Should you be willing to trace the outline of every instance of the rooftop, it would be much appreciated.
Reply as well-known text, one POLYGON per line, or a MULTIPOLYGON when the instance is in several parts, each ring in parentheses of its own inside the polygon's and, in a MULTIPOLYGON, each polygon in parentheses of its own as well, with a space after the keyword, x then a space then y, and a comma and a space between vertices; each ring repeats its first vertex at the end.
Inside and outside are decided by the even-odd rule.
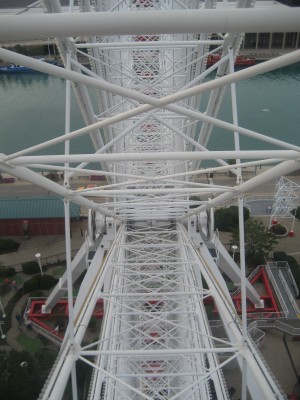
MULTIPOLYGON (((36 197, 26 198, 12 197, 0 198, 0 219, 15 219, 26 218, 30 219, 37 218, 64 218, 64 209, 63 198, 55 196, 51 197, 47 196, 48 197, 36 197)), ((70 218, 78 218, 80 211, 80 206, 74 203, 70 203, 70 218)))

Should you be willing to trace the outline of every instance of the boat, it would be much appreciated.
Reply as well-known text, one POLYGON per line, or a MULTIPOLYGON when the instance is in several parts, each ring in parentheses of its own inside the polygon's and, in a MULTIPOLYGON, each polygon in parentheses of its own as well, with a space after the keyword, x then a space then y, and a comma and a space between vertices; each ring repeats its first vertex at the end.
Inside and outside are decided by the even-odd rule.
MULTIPOLYGON (((32 69, 21 65, 15 64, 11 64, 11 65, 3 67, 0 67, 0 73, 32 73, 39 72, 32 69)), ((57 65, 57 61, 53 60, 47 60, 43 58, 38 60, 51 64, 56 65, 57 65)))
MULTIPOLYGON (((256 59, 252 57, 248 57, 241 55, 236 56, 235 65, 240 66, 248 66, 253 65, 256 63, 256 59)), ((213 55, 209 55, 207 59, 207 66, 210 66, 214 64, 220 60, 221 59, 221 55, 220 54, 217 54, 213 55)))
POLYGON ((5 67, 1 67, 0 69, 0 73, 20 73, 33 72, 37 72, 33 70, 24 66, 13 64, 5 67))

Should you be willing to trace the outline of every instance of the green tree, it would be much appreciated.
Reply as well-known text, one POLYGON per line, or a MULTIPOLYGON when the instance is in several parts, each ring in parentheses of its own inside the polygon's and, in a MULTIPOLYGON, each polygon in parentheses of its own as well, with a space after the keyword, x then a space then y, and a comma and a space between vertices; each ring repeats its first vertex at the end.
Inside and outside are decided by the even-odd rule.
POLYGON ((44 382, 45 376, 41 374, 41 370, 35 360, 26 352, 20 352, 13 350, 9 351, 0 351, 0 391, 2 399, 8 399, 21 400, 36 399, 40 392, 44 382))
POLYGON ((37 361, 39 365, 42 370, 46 371, 50 370, 54 363, 57 356, 58 352, 49 347, 45 347, 38 350, 35 354, 35 358, 37 361))
POLYGON ((35 274, 40 272, 40 268, 38 262, 36 261, 30 261, 21 264, 23 273, 28 274, 30 275, 35 274))
MULTIPOLYGON (((230 232, 237 228, 239 223, 239 218, 238 207, 236 206, 229 206, 231 207, 220 208, 216 210, 214 215, 215 219, 215 229, 217 229, 220 231, 230 232)), ((250 217, 250 213, 248 208, 244 207, 243 209, 244 219, 246 222, 250 217)))
POLYGON ((293 209, 291 213, 298 219, 300 219, 300 206, 299 206, 295 209, 293 209))
MULTIPOLYGON (((248 266, 255 266, 265 262, 265 259, 268 255, 273 249, 278 242, 277 238, 265 227, 262 221, 254 219, 249 219, 245 224, 245 251, 246 259, 248 266)), ((239 240, 239 230, 237 229, 232 232, 232 236, 231 245, 236 245, 240 247, 239 240)))

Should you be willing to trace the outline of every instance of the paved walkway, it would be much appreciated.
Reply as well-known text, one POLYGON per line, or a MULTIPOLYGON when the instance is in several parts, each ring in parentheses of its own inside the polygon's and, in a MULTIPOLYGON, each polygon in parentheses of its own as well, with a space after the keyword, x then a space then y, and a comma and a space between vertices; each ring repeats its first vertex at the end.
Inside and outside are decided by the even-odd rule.
POLYGON ((16 304, 13 311, 11 321, 12 323, 11 328, 6 334, 6 341, 9 346, 14 349, 19 351, 23 351, 24 349, 20 342, 18 341, 18 337, 24 332, 28 336, 32 338, 36 338, 37 337, 36 333, 27 329, 21 319, 19 323, 16 318, 16 315, 22 315, 22 312, 29 298, 29 294, 22 296, 22 297, 16 304))
MULTIPOLYGON (((20 264, 22 262, 36 260, 35 254, 40 253, 42 261, 45 258, 49 258, 56 255, 65 253, 65 236, 36 236, 29 239, 22 237, 9 237, 21 244, 17 252, 0 255, 0 263, 6 266, 11 266, 20 264)), ((71 227, 71 246, 74 251, 79 249, 84 241, 85 235, 87 228, 87 219, 82 219, 84 220, 72 222, 71 227)))
MULTIPOLYGON (((9 266, 15 265, 17 270, 22 262, 35 260, 35 254, 40 251, 41 255, 42 266, 47 259, 55 259, 55 255, 59 254, 61 255, 65 253, 65 236, 42 236, 40 237, 33 237, 28 240, 22 237, 13 237, 13 239, 19 242, 20 246, 18 252, 0 255, 0 262, 2 265, 9 266)), ((36 338, 38 334, 27 329, 24 324, 19 324, 15 316, 22 313, 26 305, 29 295, 25 294, 16 304, 11 315, 11 327, 9 331, 3 333, 7 336, 4 341, 0 341, 0 349, 5 349, 13 348, 20 351, 25 350, 17 339, 23 333, 32 338, 36 338)), ((77 221, 72 223, 72 235, 71 244, 74 251, 80 248, 84 240, 85 233, 87 226, 87 220, 77 221)), ((32 278, 32 275, 28 275, 18 272, 15 276, 11 278, 11 281, 16 280, 20 288, 25 281, 32 278)), ((1 297, 2 304, 5 308, 16 292, 12 287, 7 294, 1 297)), ((55 275, 55 271, 65 266, 62 264, 55 267, 52 267, 47 270, 47 274, 55 275)), ((49 292, 42 291, 46 294, 49 292)))

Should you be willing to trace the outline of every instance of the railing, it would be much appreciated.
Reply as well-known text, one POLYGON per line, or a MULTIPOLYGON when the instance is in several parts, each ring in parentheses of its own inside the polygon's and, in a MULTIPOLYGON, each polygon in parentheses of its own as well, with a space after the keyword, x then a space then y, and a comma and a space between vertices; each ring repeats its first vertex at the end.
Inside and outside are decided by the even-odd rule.
MULTIPOLYGON (((265 194, 267 195, 257 195, 249 196, 245 197, 244 202, 245 207, 249 207, 246 205, 254 201, 269 200, 267 201, 273 202, 273 195, 269 195, 265 194)), ((225 206, 229 206, 237 203, 237 198, 234 197, 222 203, 222 206, 218 206, 217 208, 220 208, 225 206)))
MULTIPOLYGON (((219 378, 222 383, 221 384, 222 391, 225 396, 226 394, 226 398, 228 398, 228 392, 227 383, 224 374, 223 369, 221 369, 218 374, 219 378)), ((213 337, 212 330, 212 326, 206 315, 205 308, 203 308, 202 311, 205 316, 205 318, 203 318, 207 321, 205 322, 206 330, 210 337, 211 338, 213 337)), ((212 354, 215 365, 220 365, 220 357, 222 357, 222 353, 216 353, 212 354)), ((221 343, 220 342, 209 339, 210 347, 210 348, 215 347, 219 347, 217 346, 221 343)), ((192 283, 196 284, 196 280, 192 283)), ((210 388, 208 385, 208 389, 210 392, 210 388)), ((205 360, 202 361, 205 363, 205 360)))
POLYGON ((279 277, 282 284, 288 297, 292 307, 296 315, 300 314, 300 311, 296 302, 293 295, 292 294, 287 282, 283 275, 282 271, 279 271, 279 277))
POLYGON ((61 339, 54 334, 28 318, 28 317, 30 310, 31 305, 33 300, 45 300, 46 302, 47 297, 30 297, 27 302, 23 316, 25 323, 30 321, 30 324, 34 330, 42 335, 48 339, 53 343, 59 346, 61 346, 62 341, 61 340, 61 339))
POLYGON ((269 262, 266 264, 272 268, 273 267, 280 268, 284 268, 288 267, 288 265, 287 261, 271 261, 273 262, 269 262))
MULTIPOLYGON (((281 320, 272 319, 270 320, 266 320, 262 319, 264 320, 256 320, 257 326, 260 328, 268 329, 269 328, 276 328, 287 333, 288 333, 293 336, 300 336, 300 326, 299 328, 287 323, 288 322, 284 322, 281 320)), ((300 320, 296 320, 297 322, 300 320)), ((284 320, 287 321, 289 320, 284 320)))
MULTIPOLYGON (((254 339, 255 343, 258 341, 260 345, 265 338, 259 337, 255 340, 252 334, 256 328, 265 335, 265 333, 261 331, 257 328, 271 329, 269 328, 276 328, 289 334, 293 336, 300 336, 300 319, 293 320, 289 320, 281 313, 274 313, 274 315, 269 317, 268 318, 265 312, 265 317, 258 318, 248 323, 248 331, 252 338, 254 339), (299 327, 291 325, 294 323, 299 325, 299 327)), ((217 328, 223 326, 223 322, 220 320, 210 320, 210 328, 217 328)))
POLYGON ((271 281, 276 294, 284 312, 285 312, 285 315, 287 315, 288 311, 286 304, 281 294, 281 292, 278 287, 277 283, 273 275, 272 274, 271 269, 269 265, 266 265, 266 271, 270 280, 271 281))
POLYGON ((210 327, 212 328, 216 328, 223 327, 224 325, 222 321, 220 320, 209 320, 210 327))
POLYGON ((254 321, 248 325, 248 332, 251 337, 255 343, 258 348, 259 348, 264 344, 265 338, 265 332, 264 332, 258 328, 258 326, 257 321, 254 321))
POLYGON ((254 195, 252 196, 248 196, 244 198, 244 203, 247 204, 247 202, 257 201, 264 200, 268 200, 273 201, 273 195, 254 195))
POLYGON ((288 264, 287 272, 294 288, 296 295, 296 297, 299 297, 299 289, 297 285, 293 274, 292 273, 290 266, 288 264))
MULTIPOLYGON (((40 259, 41 263, 43 267, 49 266, 61 263, 66 261, 66 252, 48 256, 40 259)), ((18 263, 18 264, 9 265, 6 267, 10 268, 10 267, 14 268, 16 272, 22 272, 22 263, 18 263)), ((79 249, 73 249, 71 252, 71 257, 74 258, 77 253, 79 249)), ((33 260, 31 261, 35 261, 37 260, 33 260)))
POLYGON ((276 321, 275 326, 279 329, 284 331, 292 335, 293 336, 300 336, 300 327, 295 327, 282 321, 276 321))
POLYGON ((247 313, 247 317, 249 321, 258 320, 264 319, 273 320, 280 318, 286 318, 287 311, 275 311, 273 312, 259 312, 247 313))
MULTIPOLYGON (((283 399, 287 399, 287 396, 283 391, 279 382, 275 376, 273 372, 264 358, 258 347, 250 336, 248 340, 249 347, 253 355, 256 359, 258 364, 260 365, 260 369, 263 371, 265 369, 275 384, 277 388, 277 390, 280 394, 280 398, 283 399)), ((276 397, 273 398, 277 398, 277 395, 276 397)))
MULTIPOLYGON (((266 269, 271 280, 272 280, 272 284, 275 280, 271 271, 272 268, 278 270, 278 275, 290 302, 294 312, 295 312, 296 316, 300 314, 300 310, 288 285, 285 278, 280 270, 280 268, 284 268, 287 272, 289 276, 290 279, 292 274, 290 268, 287 262, 285 261, 280 261, 278 262, 268 263, 266 269)), ((294 279, 293 279, 292 278, 292 282, 294 289, 296 285, 296 283, 294 279)), ((280 293, 280 297, 286 306, 286 305, 280 293)), ((275 290, 276 292, 276 288, 279 290, 277 284, 276 285, 275 290)), ((297 294, 300 291, 296 291, 297 294)))
POLYGON ((52 379, 52 377, 56 369, 56 368, 61 360, 63 347, 62 348, 61 346, 60 351, 53 365, 45 383, 37 400, 42 400, 50 382, 52 379))
MULTIPOLYGON (((266 333, 257 328, 257 321, 252 321, 248 326, 248 333, 252 338, 257 346, 260 347, 264 342, 265 334, 266 333)), ((223 326, 223 322, 220 320, 211 320, 210 323, 210 328, 218 328, 223 326)), ((229 339, 225 338, 220 338, 220 339, 225 341, 229 339)), ((217 348, 218 344, 218 343, 214 344, 217 348)))
POLYGON ((57 357, 54 364, 53 365, 51 370, 43 387, 39 396, 37 400, 42 400, 44 396, 45 392, 52 377, 53 373, 55 370, 59 361, 59 357, 57 357))
POLYGON ((262 267, 263 266, 259 265, 247 276, 247 280, 249 281, 259 272, 262 267))
MULTIPOLYGON (((260 265, 258 266, 247 276, 247 280, 250 282, 253 277, 259 272, 261 267, 263 266, 260 265)), ((230 293, 233 295, 237 295, 241 290, 241 286, 238 286, 235 290, 230 293)))
POLYGON ((53 343, 58 346, 61 346, 62 342, 62 340, 54 334, 46 329, 42 327, 36 323, 32 321, 31 320, 31 325, 34 330, 39 333, 45 337, 53 343))
POLYGON ((295 279, 293 275, 290 267, 287 261, 275 261, 267 263, 268 266, 276 268, 286 268, 288 274, 293 286, 297 297, 299 296, 299 289, 296 283, 295 279))
POLYGON ((29 297, 26 305, 23 317, 25 321, 28 320, 28 315, 30 311, 31 304, 33 300, 44 300, 42 299, 46 300, 46 297, 29 297))
MULTIPOLYGON (((93 369, 92 374, 90 379, 88 393, 86 397, 87 400, 91 400, 93 395, 93 388, 96 371, 98 374, 98 370, 94 368, 93 369)), ((101 339, 103 335, 104 325, 103 321, 102 321, 100 330, 99 335, 99 342, 97 346, 97 350, 99 350, 102 343, 101 344, 101 339)), ((105 384, 105 380, 102 384, 101 394, 100 392, 101 397, 100 400, 104 398, 106 382, 105 384)), ((98 365, 101 356, 99 356, 98 354, 96 363, 94 364, 98 365)))

